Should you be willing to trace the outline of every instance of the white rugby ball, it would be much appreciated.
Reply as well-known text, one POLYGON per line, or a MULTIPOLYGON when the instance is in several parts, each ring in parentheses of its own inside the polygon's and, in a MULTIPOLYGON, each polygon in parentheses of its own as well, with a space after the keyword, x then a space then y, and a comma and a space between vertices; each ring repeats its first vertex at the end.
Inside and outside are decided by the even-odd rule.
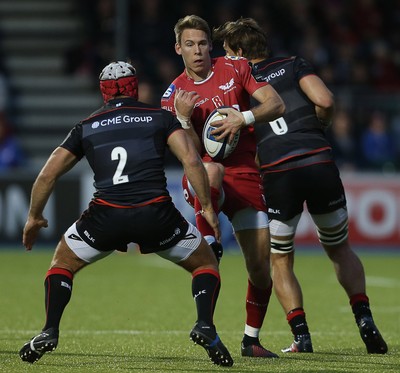
POLYGON ((226 158, 233 152, 237 145, 239 140, 240 135, 240 131, 236 132, 234 139, 231 144, 228 143, 228 139, 227 137, 218 142, 210 132, 217 128, 212 125, 213 122, 218 121, 223 119, 227 116, 219 113, 216 108, 215 110, 211 112, 206 121, 204 125, 202 137, 203 143, 206 151, 211 158, 215 161, 220 161, 226 158))

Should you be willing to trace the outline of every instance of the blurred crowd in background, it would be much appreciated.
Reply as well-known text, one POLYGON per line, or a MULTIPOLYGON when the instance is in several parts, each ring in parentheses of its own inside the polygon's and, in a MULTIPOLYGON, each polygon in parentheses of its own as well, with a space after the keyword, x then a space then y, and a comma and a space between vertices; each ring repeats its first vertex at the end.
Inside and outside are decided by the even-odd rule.
MULTIPOLYGON (((182 57, 176 55, 174 48, 175 41, 173 29, 178 19, 188 14, 196 14, 207 20, 212 28, 240 17, 252 17, 260 23, 268 35, 273 55, 301 55, 313 63, 317 72, 335 94, 337 105, 337 113, 332 127, 328 132, 339 167, 344 171, 358 170, 394 172, 400 169, 400 0, 247 0, 204 0, 196 2, 192 0, 167 1, 159 0, 128 0, 129 20, 129 49, 125 60, 130 60, 137 69, 140 83, 139 94, 142 101, 158 105, 161 97, 171 81, 183 71, 182 57)), ((77 16, 82 17, 85 26, 81 42, 65 52, 65 74, 84 74, 91 75, 96 86, 98 75, 104 65, 115 59, 116 8, 114 0, 76 0, 77 16)), ((214 45, 213 56, 224 55, 221 45, 214 45)), ((2 82, 0 73, 0 112, 5 111, 6 105, 1 98, 2 82)), ((0 128, 0 156, 3 160, 3 136, 0 128)))
POLYGON ((25 154, 14 131, 13 121, 11 117, 12 105, 11 95, 8 78, 3 62, 4 60, 1 50, 0 51, 0 173, 19 167, 25 166, 26 162, 25 154))

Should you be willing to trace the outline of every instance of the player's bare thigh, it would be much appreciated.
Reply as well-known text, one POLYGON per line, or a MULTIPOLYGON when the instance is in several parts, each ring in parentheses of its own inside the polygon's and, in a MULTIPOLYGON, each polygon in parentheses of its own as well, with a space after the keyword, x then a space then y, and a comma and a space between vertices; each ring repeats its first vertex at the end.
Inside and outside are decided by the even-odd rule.
POLYGON ((181 262, 176 263, 191 273, 195 271, 204 270, 210 269, 216 272, 219 272, 218 267, 218 263, 214 254, 209 246, 203 238, 198 248, 185 260, 181 262))
POLYGON ((64 235, 62 237, 57 246, 51 262, 50 268, 62 268, 67 270, 74 274, 87 265, 88 263, 79 258, 68 246, 65 241, 64 235))
POLYGON ((270 249, 270 237, 267 214, 263 211, 258 211, 252 208, 247 208, 235 214, 232 222, 235 232, 236 238, 243 253, 249 277, 252 283, 258 288, 265 289, 270 286, 270 273, 269 269, 270 249))
POLYGON ((209 179, 210 186, 215 188, 218 189, 222 187, 222 183, 225 172, 224 171, 224 167, 223 165, 219 163, 209 162, 205 162, 203 163, 207 172, 209 179))

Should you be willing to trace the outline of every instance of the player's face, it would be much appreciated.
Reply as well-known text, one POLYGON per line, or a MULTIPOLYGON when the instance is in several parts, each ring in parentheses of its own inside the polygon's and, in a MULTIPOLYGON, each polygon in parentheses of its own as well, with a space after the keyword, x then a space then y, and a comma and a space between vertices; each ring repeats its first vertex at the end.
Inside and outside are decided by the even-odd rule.
POLYGON ((175 46, 176 53, 182 56, 188 75, 196 80, 201 79, 205 79, 209 74, 211 67, 211 61, 210 52, 212 48, 210 42, 207 37, 207 35, 204 31, 192 29, 185 29, 182 33, 180 45, 178 42, 175 46))

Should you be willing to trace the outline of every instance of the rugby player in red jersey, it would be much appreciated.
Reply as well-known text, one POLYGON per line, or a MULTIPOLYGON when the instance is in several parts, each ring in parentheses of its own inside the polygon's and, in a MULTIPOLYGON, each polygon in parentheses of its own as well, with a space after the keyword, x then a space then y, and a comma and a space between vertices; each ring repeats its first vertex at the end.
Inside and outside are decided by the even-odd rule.
MULTIPOLYGON (((270 243, 268 219, 262 194, 261 181, 256 161, 256 145, 252 125, 256 122, 267 122, 281 116, 284 111, 284 105, 280 97, 268 83, 256 81, 252 76, 250 67, 245 59, 224 57, 211 58, 210 53, 212 46, 210 29, 206 21, 194 14, 178 20, 174 28, 176 39, 175 52, 182 57, 185 67, 183 73, 174 80, 162 97, 162 107, 175 113, 183 126, 191 136, 197 147, 209 175, 213 205, 217 212, 222 211, 231 222, 239 245, 244 255, 248 276, 248 287, 246 299, 246 321, 241 350, 242 356, 259 357, 276 357, 278 356, 260 345, 259 335, 269 303, 272 286, 269 267, 270 243), (203 127, 207 117, 215 109, 223 106, 230 106, 218 111, 228 115, 222 122, 231 122, 235 129, 225 133, 232 140, 236 132, 240 131, 240 139, 233 153, 219 163, 215 163, 206 152, 201 141, 203 127), (259 105, 250 110, 250 97, 258 101, 259 105)), ((222 254, 222 247, 216 241, 211 228, 200 214, 202 207, 196 196, 190 195, 190 188, 186 187, 185 195, 188 199, 193 198, 197 226, 219 258, 222 254)))

